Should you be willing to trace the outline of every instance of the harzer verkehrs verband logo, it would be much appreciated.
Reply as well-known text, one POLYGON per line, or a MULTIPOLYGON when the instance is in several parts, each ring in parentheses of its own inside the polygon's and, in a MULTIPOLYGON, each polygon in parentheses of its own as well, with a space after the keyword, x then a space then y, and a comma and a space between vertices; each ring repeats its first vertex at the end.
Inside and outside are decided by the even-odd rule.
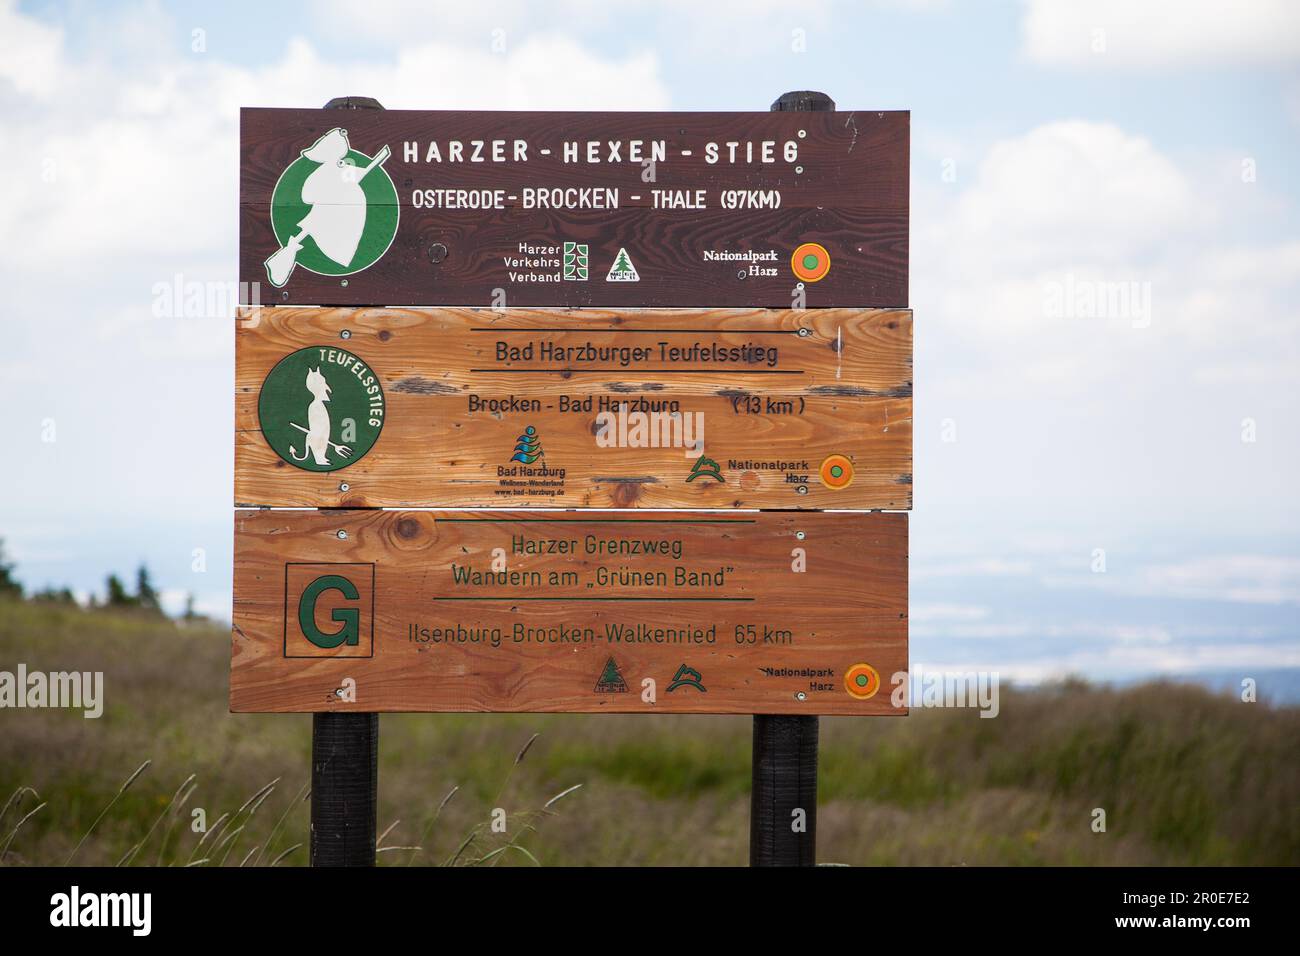
POLYGON ((267 375, 258 398, 259 421, 264 438, 280 458, 297 468, 318 472, 336 471, 363 457, 377 441, 384 422, 386 408, 383 390, 377 374, 355 354, 333 346, 314 346, 298 350, 285 357, 267 375))
POLYGON ((351 148, 346 130, 336 127, 320 137, 286 168, 275 185, 271 201, 271 223, 280 248, 264 262, 269 282, 276 287, 284 286, 297 266, 325 276, 342 276, 358 272, 375 263, 389 249, 397 230, 399 206, 396 188, 383 165, 392 153, 386 144, 371 157, 351 148))

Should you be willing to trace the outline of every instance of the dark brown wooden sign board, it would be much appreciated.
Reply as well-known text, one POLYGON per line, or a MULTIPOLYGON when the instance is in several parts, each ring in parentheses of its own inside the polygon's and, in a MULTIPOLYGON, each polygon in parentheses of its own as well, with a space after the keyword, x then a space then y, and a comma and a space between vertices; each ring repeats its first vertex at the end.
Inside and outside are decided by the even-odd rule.
POLYGON ((368 511, 236 511, 231 707, 233 711, 732 713, 881 715, 906 713, 891 702, 895 674, 907 669, 907 514, 869 513, 631 514, 627 512, 368 511))
POLYGON ((240 275, 248 301, 263 304, 558 306, 833 306, 903 308, 908 304, 909 113, 880 111, 683 113, 475 112, 376 110, 245 109, 241 110, 240 275))
POLYGON ((235 506, 794 509, 907 509, 912 503, 912 319, 906 310, 648 310, 334 309, 281 307, 242 310, 236 332, 235 506))

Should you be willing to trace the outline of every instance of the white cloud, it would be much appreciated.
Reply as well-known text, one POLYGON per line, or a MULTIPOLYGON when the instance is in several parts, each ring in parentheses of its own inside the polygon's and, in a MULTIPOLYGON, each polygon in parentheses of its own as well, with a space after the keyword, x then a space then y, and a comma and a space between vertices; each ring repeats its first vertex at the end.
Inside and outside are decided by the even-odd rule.
POLYGON ((943 232, 965 244, 964 253, 978 253, 975 263, 982 273, 996 266, 999 274, 1014 274, 1027 266, 1069 268, 1082 264, 1113 266, 1129 262, 1166 240, 1170 232, 1197 222, 1198 204, 1184 172, 1145 138, 1128 134, 1114 124, 1068 120, 1043 124, 1016 138, 995 142, 979 164, 973 186, 963 192, 952 215, 929 223, 930 232, 943 232))
POLYGON ((63 37, 61 30, 18 13, 16 0, 0 0, 0 89, 6 80, 17 92, 34 96, 45 101, 59 85, 63 37))
POLYGON ((1147 564, 1127 570, 1113 570, 1104 574, 1081 572, 1073 574, 1053 573, 1045 575, 1039 580, 1046 587, 1091 590, 1104 593, 1154 599, 1200 600, 1263 605, 1300 604, 1300 558, 1285 556, 1250 554, 1194 556, 1183 560, 1147 564))
POLYGON ((911 571, 912 579, 951 577, 1018 577, 1028 575, 1032 572, 1032 565, 1024 561, 1010 560, 994 557, 942 561, 916 562, 911 571))
POLYGON ((1120 68, 1140 70, 1166 68, 1235 65, 1286 64, 1300 59, 1300 6, 1291 0, 1086 0, 1027 0, 1021 25, 1024 53, 1035 62, 1056 66, 1091 66, 1097 69, 1120 68))
MULTIPOLYGON (((426 33, 434 32, 443 41, 461 51, 513 50, 538 34, 550 32, 580 39, 600 33, 607 44, 611 33, 634 44, 653 43, 716 57, 722 45, 729 59, 766 57, 790 52, 794 29, 802 30, 816 49, 817 35, 834 22, 834 4, 828 0, 805 0, 795 6, 784 0, 659 0, 652 6, 596 0, 551 0, 545 4, 523 0, 481 0, 472 4, 460 4, 431 21, 428 0, 370 0, 360 17, 352 0, 326 0, 320 22, 333 35, 393 44, 418 44, 426 33)), ((925 10, 947 5, 941 0, 876 0, 872 5, 881 9, 925 10)), ((566 59, 551 62, 548 83, 571 94, 574 83, 566 59)))
POLYGON ((1300 604, 1300 558, 1257 555, 1229 555, 1194 559, 1145 568, 1139 577, 1139 588, 1147 595, 1195 599, 1209 599, 1242 603, 1279 604, 1300 604))
MULTIPOLYGON (((1218 672, 1235 672, 1246 676, 1272 670, 1300 667, 1300 644, 1229 642, 1210 645, 1158 644, 1131 645, 1125 644, 1085 649, 1043 657, 999 658, 995 667, 1002 680, 1036 684, 1078 675, 1091 680, 1108 680, 1136 675, 1175 677, 1218 672)), ((923 669, 934 672, 967 673, 990 669, 990 661, 929 655, 923 669)))
POLYGON ((1286 241, 1271 247, 1230 248, 1212 251, 1206 256, 1203 277, 1215 283, 1267 283, 1274 287, 1283 287, 1300 282, 1300 241, 1286 241))
POLYGON ((990 614, 990 608, 984 606, 935 603, 933 604, 912 604, 909 613, 909 620, 914 623, 941 621, 967 621, 982 620, 990 614))
POLYGON ((1273 198, 1225 175, 1222 153, 1176 157, 1113 123, 1069 120, 1048 123, 994 143, 955 183, 918 179, 914 184, 912 290, 918 323, 916 476, 918 501, 931 501, 949 513, 946 527, 973 519, 958 501, 1016 510, 1019 528, 1046 520, 1074 532, 1091 525, 1101 547, 1128 526, 1181 523, 1193 511, 1202 530, 1232 524, 1222 504, 1233 500, 1232 488, 1250 488, 1252 500, 1278 503, 1274 520, 1286 527, 1298 518, 1288 489, 1300 467, 1300 442, 1281 425, 1300 414, 1300 394, 1284 385, 1300 374, 1300 284, 1294 227, 1277 222, 1273 198), (1259 442, 1242 442, 1242 419, 1259 422, 1259 442), (943 420, 953 420, 957 441, 943 439, 943 420), (1080 306, 1062 312, 1062 300, 1080 306))

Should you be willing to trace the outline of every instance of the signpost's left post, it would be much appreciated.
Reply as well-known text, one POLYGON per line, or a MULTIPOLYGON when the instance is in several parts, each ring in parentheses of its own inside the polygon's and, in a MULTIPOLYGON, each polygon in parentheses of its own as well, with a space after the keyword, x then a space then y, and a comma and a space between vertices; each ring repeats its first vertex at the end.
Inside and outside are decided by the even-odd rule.
MULTIPOLYGON (((315 867, 374 866, 376 861, 377 777, 379 722, 378 713, 339 713, 315 712, 312 718, 312 746, 310 863, 315 867)), ((325 109, 384 109, 377 100, 367 97, 338 97, 327 102, 325 109)))

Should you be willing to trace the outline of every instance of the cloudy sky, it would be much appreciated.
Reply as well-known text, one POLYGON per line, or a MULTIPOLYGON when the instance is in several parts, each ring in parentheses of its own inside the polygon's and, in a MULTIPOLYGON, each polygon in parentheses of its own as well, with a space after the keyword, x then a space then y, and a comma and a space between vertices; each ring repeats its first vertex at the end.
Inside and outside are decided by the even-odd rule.
POLYGON ((101 591, 104 573, 147 561, 174 608, 192 591, 202 610, 229 616, 233 342, 230 315, 158 317, 158 289, 176 280, 221 283, 235 280, 238 107, 322 105, 336 95, 373 95, 389 108, 760 110, 785 89, 824 89, 844 108, 912 110, 912 304, 916 312, 916 493, 912 542, 913 660, 929 666, 992 668, 1020 678, 1262 673, 1300 667, 1300 217, 1300 4, 1277 0, 1224 4, 1198 0, 776 2, 460 3, 0 3, 0 137, 9 158, 0 186, 3 454, 0 531, 25 583, 101 591))

